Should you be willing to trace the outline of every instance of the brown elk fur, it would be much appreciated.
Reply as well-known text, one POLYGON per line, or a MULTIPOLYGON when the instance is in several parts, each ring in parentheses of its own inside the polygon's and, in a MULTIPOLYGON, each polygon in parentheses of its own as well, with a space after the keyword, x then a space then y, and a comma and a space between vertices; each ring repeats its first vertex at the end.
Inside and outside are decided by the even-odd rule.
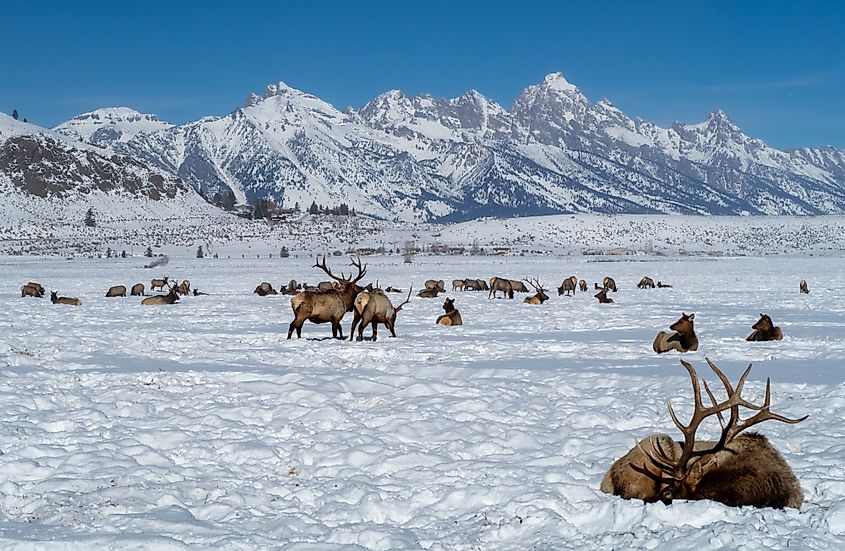
POLYGON ((190 281, 186 279, 182 283, 177 286, 177 292, 181 295, 188 295, 190 291, 190 281))
POLYGON ((209 295, 209 293, 201 291, 195 288, 193 291, 193 295, 196 296, 205 296, 209 295))
POLYGON ((571 294, 574 295, 578 282, 578 281, 575 275, 563 280, 561 286, 557 288, 559 296, 564 294, 568 296, 571 294))
POLYGON ((607 289, 603 289, 598 293, 597 294, 593 296, 598 299, 599 303, 614 303, 614 300, 608 297, 607 294, 607 289))
POLYGON ((278 295, 277 291, 273 288, 271 283, 265 281, 258 285, 253 292, 258 295, 262 297, 270 295, 278 295))
POLYGON ((604 290, 609 290, 613 292, 617 292, 617 287, 614 279, 607 276, 603 278, 602 286, 604 290))
POLYGON ((425 281, 425 289, 430 290, 436 290, 439 292, 445 291, 445 282, 442 280, 435 280, 431 279, 425 281))
POLYGON ((417 296, 421 298, 436 298, 441 291, 435 287, 431 289, 423 289, 419 291, 417 296))
POLYGON ((652 278, 645 276, 640 281, 637 286, 640 289, 651 288, 655 288, 655 284, 652 278))
POLYGON ((159 290, 163 290, 169 284, 169 280, 168 277, 152 279, 150 283, 150 291, 155 291, 157 287, 159 290))
POLYGON ((535 294, 524 299, 524 303, 528 304, 537 305, 543 304, 545 301, 549 300, 549 296, 546 294, 546 290, 543 288, 538 279, 532 280, 528 279, 529 284, 534 288, 536 292, 535 294))
POLYGON ((698 346, 698 339, 694 329, 694 313, 687 315, 682 312, 682 316, 669 327, 674 333, 662 331, 658 333, 653 343, 653 350, 659 354, 674 350, 682 353, 697 350, 698 346))
POLYGON ((168 293, 164 295, 157 295, 144 298, 141 303, 143 305, 158 305, 173 304, 180 300, 176 285, 170 287, 170 289, 168 293))
POLYGON ((125 285, 117 285, 109 288, 109 289, 105 295, 105 297, 126 297, 127 290, 125 285))
POLYGON ((802 279, 799 285, 799 289, 800 293, 805 294, 809 294, 809 291, 808 286, 806 281, 802 279))
POLYGON ((38 298, 43 298, 43 292, 40 291, 39 288, 30 284, 28 284, 21 287, 21 298, 28 296, 38 298))
POLYGON ((361 292, 357 296, 354 303, 354 317, 350 332, 350 341, 355 338, 354 333, 357 325, 358 332, 357 341, 363 341, 363 329, 368 325, 372 325, 372 341, 377 341, 377 327, 379 323, 385 325, 390 332, 392 337, 396 337, 395 323, 398 312, 410 301, 411 288, 405 301, 395 308, 384 292, 379 289, 361 292))
POLYGON ((665 284, 659 281, 657 283, 657 287, 660 288, 672 288, 672 285, 668 284, 665 284))
POLYGON ((582 292, 586 292, 588 289, 587 283, 586 280, 582 279, 580 279, 579 282, 579 287, 582 292))
POLYGON ((512 287, 513 291, 516 292, 528 293, 529 291, 526 285, 522 281, 516 280, 510 280, 512 287))
POLYGON ((514 298, 514 289, 511 280, 494 276, 490 280, 489 284, 490 290, 489 288, 488 298, 496 298, 496 292, 502 292, 507 298, 512 299, 514 298))
POLYGON ((77 306, 81 306, 81 301, 79 298, 63 297, 58 297, 56 292, 54 290, 51 294, 51 302, 54 304, 64 304, 77 306))
POLYGON ((753 332, 745 339, 748 341, 765 341, 782 340, 783 334, 780 327, 774 325, 769 315, 760 313, 760 319, 752 326, 753 332))
POLYGON ((135 283, 131 288, 130 292, 130 296, 143 296, 144 294, 145 288, 144 284, 140 283, 135 283))
POLYGON ((456 279, 452 281, 452 291, 463 291, 468 280, 460 279, 456 279))
POLYGON ((301 338, 301 330, 306 320, 316 324, 331 323, 333 338, 343 339, 342 328, 340 323, 346 312, 353 310, 356 297, 363 289, 356 284, 366 273, 366 265, 362 266, 359 259, 352 261, 352 266, 357 267, 358 273, 355 277, 347 277, 343 274, 339 277, 334 276, 326 265, 325 255, 321 262, 316 262, 314 266, 320 268, 328 275, 337 281, 339 288, 322 291, 303 291, 291 298, 291 305, 294 315, 294 320, 290 323, 287 338, 290 339, 295 329, 297 338, 301 338))
POLYGON ((796 477, 783 457, 762 434, 753 432, 739 433, 750 426, 771 419, 793 424, 807 418, 790 419, 769 412, 771 383, 767 383, 765 403, 754 407, 756 415, 739 423, 740 392, 750 365, 735 390, 722 372, 707 360, 728 390, 729 398, 718 405, 713 397, 713 408, 704 408, 697 375, 690 365, 683 362, 692 377, 695 398, 698 402, 690 424, 684 427, 669 406, 674 422, 685 434, 685 441, 676 441, 666 434, 653 434, 642 440, 625 455, 613 463, 601 482, 601 491, 627 499, 669 503, 674 499, 713 500, 729 506, 786 507, 799 508, 803 501, 803 493, 796 477), (732 415, 719 441, 695 439, 695 432, 702 421, 711 415, 730 410, 732 415))
POLYGON ((462 319, 459 310, 456 309, 454 305, 454 299, 447 298, 444 303, 443 307, 445 314, 439 316, 436 321, 436 324, 448 326, 453 326, 462 325, 462 319))

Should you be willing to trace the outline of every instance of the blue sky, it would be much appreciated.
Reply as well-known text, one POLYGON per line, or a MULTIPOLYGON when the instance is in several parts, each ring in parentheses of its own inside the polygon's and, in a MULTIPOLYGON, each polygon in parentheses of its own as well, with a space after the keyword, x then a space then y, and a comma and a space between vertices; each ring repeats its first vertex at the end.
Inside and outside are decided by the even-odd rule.
POLYGON ((845 148, 845 2, 473 2, 213 2, 87 2, 30 0, 2 5, 0 112, 16 108, 32 122, 48 126, 97 107, 126 105, 177 123, 212 114, 225 114, 240 106, 247 95, 280 80, 321 97, 338 107, 359 106, 387 89, 452 97, 474 87, 507 108, 525 86, 541 81, 546 73, 560 71, 593 101, 605 96, 627 113, 668 126, 672 121, 699 122, 713 109, 722 108, 747 133, 780 148, 829 145, 845 148))

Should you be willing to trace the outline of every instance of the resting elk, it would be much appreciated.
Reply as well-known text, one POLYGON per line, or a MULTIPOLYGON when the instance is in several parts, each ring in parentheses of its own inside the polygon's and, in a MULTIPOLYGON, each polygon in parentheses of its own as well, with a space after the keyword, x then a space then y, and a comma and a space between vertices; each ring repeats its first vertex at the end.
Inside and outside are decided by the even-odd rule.
POLYGON ((324 291, 303 291, 291 298, 291 305, 294 315, 294 320, 290 323, 287 338, 290 339, 295 329, 297 334, 297 338, 301 338, 301 330, 306 320, 316 324, 331 322, 333 338, 343 339, 342 328, 340 323, 346 312, 353 310, 355 299, 362 290, 357 284, 366 274, 366 265, 362 266, 359 258, 351 261, 351 265, 357 269, 357 275, 346 277, 342 272, 340 277, 334 276, 326 265, 326 256, 323 256, 322 262, 318 261, 312 266, 322 269, 330 277, 338 282, 338 288, 324 291))
POLYGON ((660 281, 657 282, 657 287, 660 288, 672 288, 672 285, 668 284, 665 284, 660 281))
POLYGON ((262 297, 270 295, 278 295, 277 291, 273 288, 271 283, 265 281, 260 284, 255 288, 254 293, 262 297))
POLYGON ((753 332, 745 339, 748 341, 764 341, 783 340, 783 334, 780 327, 774 325, 770 316, 760 313, 760 319, 752 326, 753 332))
POLYGON ((144 298, 141 303, 143 305, 158 305, 173 304, 180 300, 176 285, 170 287, 170 289, 168 293, 164 295, 157 295, 144 298))
POLYGON ((536 292, 535 294, 524 299, 524 303, 528 304, 537 305, 543 304, 545 301, 549 300, 549 296, 546 294, 546 290, 543 288, 538 279, 531 280, 530 278, 525 280, 534 288, 536 292))
POLYGON ((573 275, 566 279, 564 279, 561 285, 558 289, 558 296, 565 294, 568 296, 575 294, 575 290, 578 283, 578 279, 573 275))
POLYGON ((183 282, 176 287, 177 291, 180 295, 188 295, 190 291, 190 281, 186 279, 183 282))
POLYGON ((640 289, 651 288, 655 288, 655 284, 652 278, 646 276, 641 279, 637 286, 640 289))
POLYGON ((31 296, 37 298, 43 298, 44 293, 37 287, 30 283, 21 287, 21 297, 31 296))
POLYGON ((809 294, 809 291, 808 286, 806 281, 802 279, 799 285, 799 289, 800 293, 805 294, 809 294))
POLYGON ((681 353, 698 350, 698 339, 694 329, 694 313, 687 315, 682 312, 682 316, 668 328, 676 332, 670 333, 663 331, 659 332, 653 343, 653 350, 659 354, 672 350, 676 350, 681 353))
POLYGON ((488 294, 488 298, 496 298, 496 292, 502 292, 507 298, 512 299, 514 298, 514 291, 512 281, 507 279, 494 276, 490 280, 489 284, 490 288, 488 294))
POLYGON ((421 298, 436 298, 441 291, 437 288, 433 288, 429 289, 426 288, 419 291, 417 296, 421 298))
POLYGON ((599 303, 603 303, 607 304, 614 303, 614 299, 607 297, 607 289, 603 289, 598 293, 593 296, 598 299, 599 303))
POLYGON ((143 284, 141 283, 137 283, 132 286, 130 292, 130 296, 143 296, 144 294, 145 288, 143 284))
POLYGON ((588 289, 587 283, 586 280, 582 279, 580 279, 579 282, 579 287, 582 292, 586 292, 588 289))
POLYGON ((126 297, 126 293, 127 291, 126 286, 122 285, 117 285, 109 288, 109 289, 105 295, 105 297, 126 297))
POLYGON ((453 326, 462 325, 462 319, 459 310, 456 309, 454 305, 454 299, 447 298, 443 304, 444 314, 439 316, 436 321, 436 324, 448 326, 453 326))
POLYGON ((799 423, 808 417, 792 419, 771 412, 771 382, 767 379, 764 401, 761 405, 752 404, 740 396, 751 366, 745 370, 735 389, 720 368, 707 359, 708 364, 722 382, 728 397, 723 401, 718 402, 704 381, 704 387, 713 405, 704 407, 699 378, 692 364, 681 361, 692 379, 694 410, 689 425, 684 425, 678 418, 670 402, 669 411, 672 420, 684 436, 683 441, 676 441, 666 434, 654 434, 642 440, 623 457, 614 462, 601 483, 601 491, 624 498, 669 504, 675 499, 712 500, 731 506, 745 506, 782 508, 786 507, 799 508, 804 500, 799 482, 783 457, 764 435, 752 432, 742 434, 746 429, 770 419, 790 424, 799 423), (723 426, 719 441, 696 440, 696 433, 702 422, 715 414, 723 426), (740 419, 740 407, 752 410, 755 414, 746 419, 740 419), (730 419, 724 424, 723 412, 730 412, 730 419))
POLYGON ((396 337, 395 326, 396 316, 403 306, 409 303, 412 289, 409 288, 408 296, 404 302, 395 307, 383 291, 376 289, 359 293, 354 302, 354 317, 350 332, 350 341, 353 340, 356 326, 358 327, 358 341, 363 341, 363 329, 368 325, 372 324, 372 341, 377 341, 377 327, 379 323, 384 324, 390 332, 392 337, 396 337))
POLYGON ((51 291, 51 302, 54 304, 64 304, 77 306, 81 306, 81 301, 79 298, 63 297, 59 297, 55 291, 51 291))
POLYGON ((445 282, 442 280, 434 280, 430 279, 430 280, 425 281, 425 289, 430 290, 436 290, 439 292, 445 291, 445 282))
POLYGON ((156 278, 151 280, 150 285, 150 291, 155 291, 158 287, 158 290, 163 290, 169 284, 169 280, 168 276, 163 278, 156 278))

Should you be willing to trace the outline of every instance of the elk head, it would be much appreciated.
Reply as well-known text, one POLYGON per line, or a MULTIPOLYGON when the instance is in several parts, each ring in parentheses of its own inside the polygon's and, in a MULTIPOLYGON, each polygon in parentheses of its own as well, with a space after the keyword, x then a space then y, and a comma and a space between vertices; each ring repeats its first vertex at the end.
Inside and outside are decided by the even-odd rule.
POLYGON ((541 304, 549 299, 549 297, 546 293, 546 289, 544 289, 537 278, 533 279, 527 277, 525 281, 531 285, 536 292, 535 295, 526 298, 523 302, 534 304, 541 304))
POLYGON ((687 315, 682 312, 682 316, 675 322, 668 327, 672 330, 682 334, 686 334, 692 332, 694 329, 694 319, 695 315, 694 313, 687 315))
POLYGON ((454 303, 454 299, 448 298, 446 298, 443 307, 444 310, 447 314, 455 309, 454 303))
POLYGON ((752 327, 752 329, 764 332, 770 332, 774 329, 774 325, 769 315, 764 314, 760 313, 760 318, 752 327))
POLYGON ((363 289, 356 284, 366 275, 367 269, 366 265, 362 265, 359 257, 352 259, 350 265, 357 269, 357 275, 352 275, 346 276, 342 271, 340 277, 334 275, 327 266, 325 254, 320 262, 319 260, 312 266, 321 269, 331 278, 336 281, 338 290, 345 293, 355 288, 355 295, 363 289))

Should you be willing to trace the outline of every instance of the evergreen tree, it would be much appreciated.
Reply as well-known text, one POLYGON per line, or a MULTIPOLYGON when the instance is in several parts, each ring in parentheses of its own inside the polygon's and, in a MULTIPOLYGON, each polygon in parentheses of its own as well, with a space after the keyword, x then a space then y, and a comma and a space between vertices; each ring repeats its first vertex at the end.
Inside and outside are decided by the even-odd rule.
POLYGON ((196 258, 204 258, 204 253, 202 245, 199 245, 196 254, 196 258))
POLYGON ((106 258, 111 258, 112 256, 112 252, 110 248, 111 247, 108 247, 106 253, 106 258))
POLYGON ((126 252, 127 251, 123 250, 121 252, 121 258, 126 258, 127 256, 126 252))
POLYGON ((145 254, 146 257, 152 257, 153 255, 152 249, 151 246, 148 246, 144 254, 145 254))
POLYGON ((85 215, 84 224, 89 227, 96 227, 96 222, 93 209, 90 206, 85 215))
POLYGON ((294 209, 299 212, 300 208, 299 202, 296 202, 294 206, 294 209))
POLYGON ((308 212, 313 215, 319 213, 319 208, 315 201, 314 201, 310 207, 309 208, 308 212))
POLYGON ((18 112, 15 108, 14 110, 13 108, 12 117, 14 120, 18 120, 19 116, 18 112))
POLYGON ((280 257, 282 258, 286 258, 290 256, 289 250, 286 246, 282 246, 280 252, 280 257))

